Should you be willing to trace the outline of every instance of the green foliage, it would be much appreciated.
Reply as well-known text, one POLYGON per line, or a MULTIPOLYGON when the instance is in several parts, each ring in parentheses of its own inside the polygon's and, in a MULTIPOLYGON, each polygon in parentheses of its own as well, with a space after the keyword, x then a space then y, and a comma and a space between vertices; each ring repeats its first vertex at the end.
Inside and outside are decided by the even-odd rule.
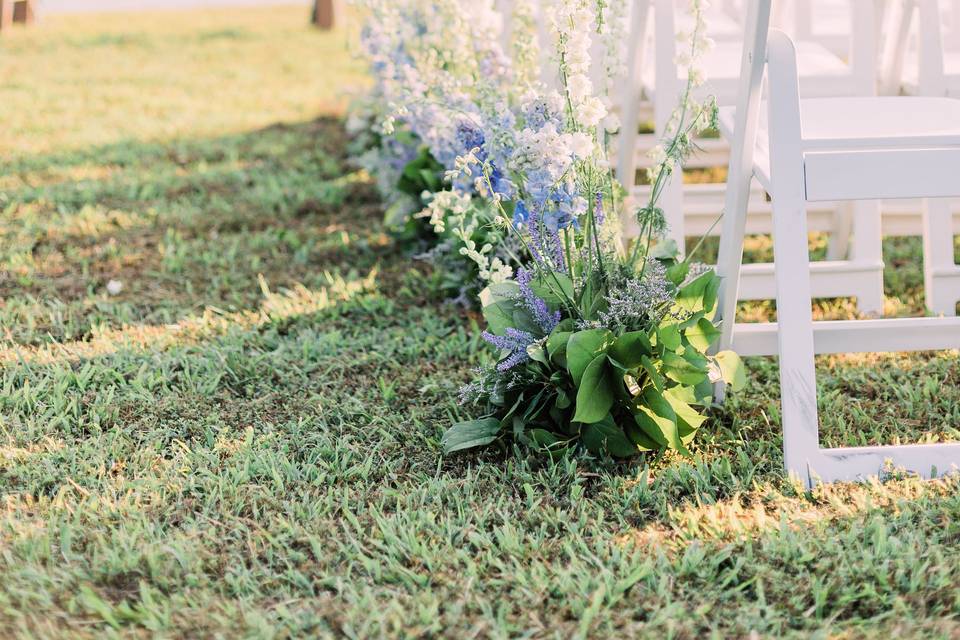
MULTIPOLYGON (((687 445, 706 419, 705 411, 712 401, 712 383, 723 382, 738 390, 746 378, 741 359, 733 352, 708 353, 720 334, 711 321, 716 308, 719 279, 711 270, 678 287, 676 298, 658 326, 648 331, 628 331, 617 334, 607 329, 575 329, 572 320, 566 320, 527 349, 529 376, 537 382, 530 386, 517 386, 490 400, 496 415, 503 415, 509 407, 526 406, 523 416, 510 411, 511 430, 487 429, 481 438, 474 438, 475 423, 455 424, 444 438, 458 443, 456 450, 490 443, 498 436, 511 437, 528 444, 554 452, 581 442, 588 451, 626 458, 648 450, 675 450, 689 456, 687 445), (531 387, 540 390, 532 396, 531 387)), ((500 336, 512 327, 538 336, 538 327, 520 296, 519 286, 511 281, 487 287, 481 295, 484 317, 491 332, 500 336)), ((687 275, 687 269, 673 269, 671 274, 681 282, 687 275)), ((546 292, 549 288, 541 279, 533 290, 546 292)), ((562 296, 555 296, 552 306, 559 306, 562 296)), ((456 449, 445 445, 447 453, 456 449)))
POLYGON ((418 155, 405 166, 398 181, 397 187, 399 191, 419 200, 422 193, 427 192, 431 193, 439 191, 444 187, 442 178, 443 166, 435 160, 427 147, 420 147, 418 155))

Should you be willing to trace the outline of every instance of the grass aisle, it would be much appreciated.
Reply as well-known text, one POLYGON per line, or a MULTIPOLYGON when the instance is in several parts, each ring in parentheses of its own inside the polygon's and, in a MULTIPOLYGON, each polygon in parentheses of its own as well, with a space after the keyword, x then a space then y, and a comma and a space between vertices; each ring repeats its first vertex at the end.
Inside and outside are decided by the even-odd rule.
MULTIPOLYGON (((455 391, 487 353, 469 315, 444 303, 429 268, 412 263, 383 231, 373 186, 346 164, 340 88, 363 80, 358 65, 339 50, 345 35, 322 36, 307 29, 302 8, 199 12, 178 20, 158 15, 60 18, 0 40, 0 102, 6 130, 0 162, 0 625, 3 637, 210 636, 681 637, 834 633, 846 637, 960 635, 960 482, 892 478, 882 484, 839 486, 804 494, 782 479, 775 362, 752 359, 750 384, 700 433, 693 458, 624 465, 584 461, 547 464, 498 450, 441 459, 438 439, 450 421, 463 416, 455 391)), ((831 445, 950 440, 960 437, 960 368, 956 354, 822 358, 824 442, 831 445)), ((917 308, 919 244, 909 240, 887 243, 887 258, 902 267, 887 284, 892 309, 917 308)), ((823 315, 843 315, 849 306, 837 301, 820 306, 823 315)), ((757 304, 746 311, 759 318, 771 310, 757 304)))

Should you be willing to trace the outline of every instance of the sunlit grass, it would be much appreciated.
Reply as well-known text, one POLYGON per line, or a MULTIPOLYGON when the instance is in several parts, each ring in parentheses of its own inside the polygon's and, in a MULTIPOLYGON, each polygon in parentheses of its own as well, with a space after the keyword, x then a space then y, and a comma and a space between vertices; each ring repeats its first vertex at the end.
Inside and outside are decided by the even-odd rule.
MULTIPOLYGON (((307 28, 302 8, 55 18, 0 39, 0 100, 11 123, 0 140, 0 637, 546 637, 957 637, 960 611, 960 501, 955 478, 926 483, 892 472, 876 482, 805 490, 783 478, 776 360, 751 358, 748 389, 731 395, 697 437, 690 460, 674 455, 625 463, 579 459, 547 461, 496 448, 442 459, 438 439, 446 426, 475 412, 456 403, 457 389, 488 356, 474 314, 444 302, 438 274, 404 253, 385 233, 370 178, 346 162, 342 87, 364 81, 343 47, 344 32, 322 35, 307 28)), ((960 367, 956 353, 825 356, 818 360, 823 445, 960 440, 960 367)), ((908 315, 923 307, 918 239, 886 242, 888 308, 908 315)), ((819 302, 817 317, 851 317, 850 300, 819 302)), ((744 319, 773 318, 773 303, 743 304, 744 319)), ((749 259, 770 259, 770 239, 750 238, 749 259)), ((810 247, 822 254, 826 240, 814 234, 810 247)))

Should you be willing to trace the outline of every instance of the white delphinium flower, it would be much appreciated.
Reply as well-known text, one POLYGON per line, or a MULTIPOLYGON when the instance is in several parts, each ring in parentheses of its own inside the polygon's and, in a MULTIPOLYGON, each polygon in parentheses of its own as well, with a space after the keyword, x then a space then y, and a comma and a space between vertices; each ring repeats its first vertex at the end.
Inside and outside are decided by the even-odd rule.
POLYGON ((625 0, 600 0, 598 7, 600 14, 599 37, 603 50, 603 74, 604 84, 602 88, 604 97, 614 95, 618 89, 617 85, 624 77, 627 71, 626 56, 626 37, 627 27, 626 4, 625 0))
POLYGON ((471 206, 471 196, 454 191, 441 191, 434 193, 425 192, 421 197, 429 202, 425 208, 414 216, 418 218, 427 218, 437 234, 444 233, 448 220, 456 224, 462 223, 463 219, 467 216, 471 206))
POLYGON ((510 45, 513 64, 514 80, 522 90, 531 88, 535 85, 539 74, 540 51, 537 36, 537 19, 535 13, 536 6, 533 0, 515 0, 513 9, 510 39, 510 45))

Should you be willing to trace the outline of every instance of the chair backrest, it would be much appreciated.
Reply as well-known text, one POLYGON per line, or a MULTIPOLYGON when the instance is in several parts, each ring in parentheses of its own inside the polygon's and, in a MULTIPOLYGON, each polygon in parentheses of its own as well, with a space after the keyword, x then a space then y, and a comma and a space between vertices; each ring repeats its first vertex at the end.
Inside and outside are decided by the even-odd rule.
MULTIPOLYGON (((845 94, 873 95, 876 91, 879 51, 879 33, 877 15, 877 0, 841 0, 849 9, 846 24, 847 55, 850 72, 850 80, 845 94)), ((677 0, 654 0, 655 16, 655 26, 653 42, 657 68, 656 79, 676 77, 676 60, 677 56, 676 23, 677 0)), ((773 10, 781 12, 779 16, 771 14, 771 22, 782 22, 788 31, 797 31, 796 38, 816 41, 816 35, 813 31, 811 10, 817 5, 818 0, 788 0, 773 4, 773 10)), ((805 95, 828 95, 833 89, 820 90, 814 85, 804 89, 805 95)), ((631 40, 631 47, 641 46, 643 40, 631 40)), ((638 5, 645 1, 639 0, 638 5)))
MULTIPOLYGON (((912 135, 908 121, 910 113, 904 112, 897 117, 903 124, 898 133, 880 138, 861 135, 856 131, 845 131, 834 140, 811 140, 803 136, 803 116, 801 112, 796 47, 791 39, 781 32, 772 32, 768 54, 769 76, 768 126, 771 152, 775 149, 796 153, 802 163, 804 180, 804 199, 809 202, 847 200, 944 197, 960 197, 960 182, 956 177, 956 167, 960 165, 960 136, 952 135, 916 137, 912 135)), ((869 122, 871 115, 865 102, 862 120, 869 122)), ((771 159, 771 180, 776 180, 773 157, 771 159)), ((856 109, 859 101, 847 102, 846 108, 856 109)), ((939 103, 931 101, 924 105, 939 109, 939 103)), ((901 100, 897 98, 885 98, 889 101, 901 100)), ((834 110, 843 107, 829 106, 834 110)))

